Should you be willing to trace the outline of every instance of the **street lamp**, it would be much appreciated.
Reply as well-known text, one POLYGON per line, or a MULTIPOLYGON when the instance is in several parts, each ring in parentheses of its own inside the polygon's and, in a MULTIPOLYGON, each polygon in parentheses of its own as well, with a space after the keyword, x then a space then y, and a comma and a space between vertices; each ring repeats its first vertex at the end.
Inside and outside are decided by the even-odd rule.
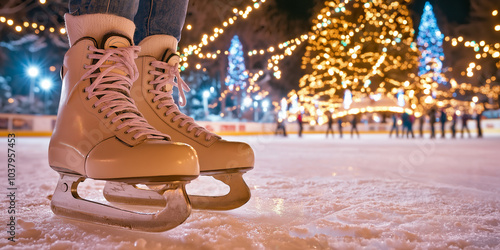
POLYGON ((40 82, 40 86, 44 91, 44 113, 46 114, 50 113, 48 111, 48 96, 50 92, 50 88, 51 89, 53 84, 51 79, 47 78, 45 78, 40 82))
POLYGON ((262 103, 263 111, 266 112, 267 112, 267 111, 269 107, 269 102, 268 100, 264 100, 262 103))
POLYGON ((30 66, 29 68, 28 66, 27 73, 28 75, 31 79, 29 93, 29 102, 31 106, 31 109, 33 109, 34 101, 34 90, 35 80, 36 78, 39 74, 39 70, 38 68, 34 66, 30 66))
POLYGON ((202 95, 203 99, 203 104, 205 116, 207 119, 209 114, 208 109, 208 99, 210 96, 210 92, 206 90, 205 90, 202 95))
POLYGON ((33 78, 37 77, 39 73, 39 69, 38 68, 34 66, 30 66, 27 71, 29 77, 33 78))
POLYGON ((51 89, 52 87, 52 81, 50 79, 46 78, 47 79, 43 79, 40 83, 40 87, 45 91, 47 91, 51 89))

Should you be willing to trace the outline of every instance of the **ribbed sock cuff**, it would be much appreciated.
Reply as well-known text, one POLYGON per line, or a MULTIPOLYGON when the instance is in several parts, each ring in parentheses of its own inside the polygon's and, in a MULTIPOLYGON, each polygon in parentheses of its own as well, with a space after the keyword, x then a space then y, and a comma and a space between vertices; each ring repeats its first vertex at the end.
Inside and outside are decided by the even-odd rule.
POLYGON ((126 18, 109 14, 90 14, 75 16, 68 14, 64 15, 70 46, 71 46, 79 39, 86 36, 95 38, 100 45, 101 40, 105 34, 112 32, 126 36, 132 40, 135 30, 135 26, 134 22, 126 18))

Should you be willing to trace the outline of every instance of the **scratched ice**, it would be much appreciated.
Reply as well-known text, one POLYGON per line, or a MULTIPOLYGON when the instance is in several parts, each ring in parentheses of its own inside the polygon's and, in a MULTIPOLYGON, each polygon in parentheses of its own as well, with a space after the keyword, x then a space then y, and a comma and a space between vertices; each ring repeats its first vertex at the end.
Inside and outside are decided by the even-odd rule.
MULTIPOLYGON (((102 249, 233 249, 237 248, 256 249, 366 248, 371 249, 453 248, 500 249, 500 156, 499 152, 500 134, 488 134, 484 139, 428 140, 389 139, 387 135, 362 135, 361 139, 325 139, 323 135, 306 135, 301 139, 292 134, 287 138, 270 136, 228 137, 249 142, 256 151, 256 167, 244 176, 252 191, 252 199, 241 208, 227 212, 194 211, 185 223, 173 230, 161 233, 144 233, 59 218, 51 213, 49 200, 59 176, 47 166, 48 138, 18 138, 18 185, 17 210, 18 226, 15 244, 8 243, 5 236, 0 239, 0 249, 85 249, 91 247, 102 249)), ((201 178, 188 186, 189 193, 225 192, 226 188, 207 178, 201 178)), ((104 182, 86 181, 80 195, 104 202, 100 194, 104 182)), ((7 213, 2 204, 2 221, 6 221, 7 213)), ((0 145, 1 152, 6 152, 6 142, 0 145)), ((6 180, 6 170, 1 172, 1 179, 6 180)), ((6 190, 6 182, 2 180, 2 190, 6 190)))

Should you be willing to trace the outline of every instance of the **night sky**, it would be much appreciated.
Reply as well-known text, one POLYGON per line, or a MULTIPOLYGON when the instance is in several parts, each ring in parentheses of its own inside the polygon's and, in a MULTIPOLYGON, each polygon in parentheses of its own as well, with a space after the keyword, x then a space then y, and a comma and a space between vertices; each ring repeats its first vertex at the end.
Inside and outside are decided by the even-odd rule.
MULTIPOLYGON (((436 10, 437 19, 445 18, 448 23, 464 24, 469 22, 470 6, 470 0, 430 0, 430 2, 436 10)), ((312 16, 314 11, 314 7, 317 3, 321 5, 323 1, 317 0, 312 1, 298 0, 276 0, 278 7, 289 14, 290 18, 297 19, 301 19, 307 22, 312 16)), ((418 26, 420 17, 422 13, 425 2, 429 0, 413 0, 409 7, 413 14, 414 24, 416 31, 418 26)))

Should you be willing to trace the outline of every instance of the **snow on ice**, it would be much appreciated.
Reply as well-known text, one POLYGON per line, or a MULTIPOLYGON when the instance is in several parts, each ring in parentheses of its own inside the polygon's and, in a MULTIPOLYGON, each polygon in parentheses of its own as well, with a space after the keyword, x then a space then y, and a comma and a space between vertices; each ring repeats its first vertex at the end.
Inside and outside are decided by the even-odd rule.
MULTIPOLYGON (((1 210, 3 228, 0 248, 5 249, 273 249, 327 249, 331 248, 352 249, 426 249, 449 248, 476 249, 500 249, 500 174, 499 134, 487 135, 482 139, 389 139, 387 135, 362 135, 361 139, 325 139, 323 135, 306 134, 302 139, 293 134, 287 138, 270 136, 232 137, 227 139, 246 140, 255 149, 256 167, 244 176, 252 191, 252 199, 243 207, 229 211, 204 211, 194 210, 185 223, 174 229, 163 233, 148 233, 86 223, 57 217, 50 211, 50 199, 58 179, 58 174, 49 168, 47 161, 48 138, 17 138, 17 218, 16 243, 7 241, 6 224, 8 220, 7 199, 3 196, 1 210)), ((220 193, 228 190, 208 177, 203 177, 188 185, 188 193, 205 194, 210 191, 220 193)), ((80 190, 82 196, 104 202, 104 198, 100 195, 104 182, 87 180, 80 190)), ((2 193, 6 194, 6 167, 1 172, 2 193)), ((7 144, 4 139, 0 150, 5 155, 7 144)))

